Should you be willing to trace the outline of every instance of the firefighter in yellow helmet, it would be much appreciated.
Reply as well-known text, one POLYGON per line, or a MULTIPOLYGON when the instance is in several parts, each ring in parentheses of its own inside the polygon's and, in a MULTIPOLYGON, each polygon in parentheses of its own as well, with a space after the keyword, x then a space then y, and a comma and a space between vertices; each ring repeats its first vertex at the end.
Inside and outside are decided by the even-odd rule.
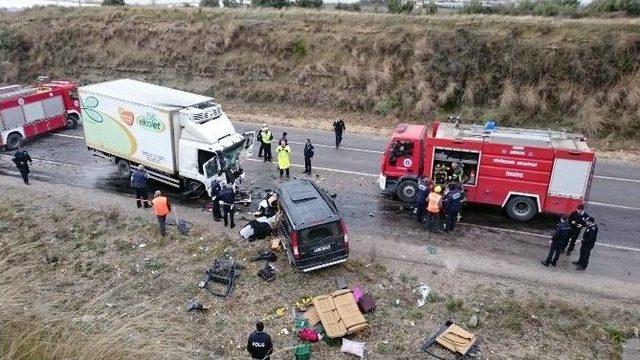
POLYGON ((442 190, 441 186, 437 185, 432 191, 427 198, 427 219, 426 223, 428 232, 439 232, 439 219, 442 206, 442 196, 441 194, 442 190))

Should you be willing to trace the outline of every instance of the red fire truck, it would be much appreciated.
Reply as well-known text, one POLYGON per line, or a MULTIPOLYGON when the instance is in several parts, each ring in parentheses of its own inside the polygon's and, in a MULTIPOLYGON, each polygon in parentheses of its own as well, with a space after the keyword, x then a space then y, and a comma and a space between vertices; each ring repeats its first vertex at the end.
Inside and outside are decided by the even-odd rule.
POLYGON ((451 167, 452 163, 462 164, 464 174, 463 181, 468 201, 474 203, 502 206, 511 218, 522 221, 530 220, 538 213, 566 214, 587 201, 595 163, 595 155, 580 135, 562 132, 434 122, 431 126, 401 124, 397 126, 381 161, 380 187, 385 193, 394 194, 404 202, 414 202, 417 189, 417 178, 420 174, 432 179, 437 172, 451 167))
POLYGON ((80 110, 76 84, 66 81, 40 81, 37 86, 29 86, 15 85, 0 87, 0 146, 4 146, 6 150, 15 150, 24 139, 32 138, 37 135, 63 128, 75 128, 80 118, 80 110))

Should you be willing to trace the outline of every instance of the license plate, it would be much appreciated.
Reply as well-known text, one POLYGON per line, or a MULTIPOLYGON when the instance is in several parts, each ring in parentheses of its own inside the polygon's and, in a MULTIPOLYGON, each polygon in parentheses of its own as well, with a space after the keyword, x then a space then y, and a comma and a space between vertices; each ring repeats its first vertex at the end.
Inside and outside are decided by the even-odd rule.
POLYGON ((314 253, 321 252, 325 251, 330 249, 332 247, 329 245, 324 245, 326 246, 319 247, 314 249, 314 253))

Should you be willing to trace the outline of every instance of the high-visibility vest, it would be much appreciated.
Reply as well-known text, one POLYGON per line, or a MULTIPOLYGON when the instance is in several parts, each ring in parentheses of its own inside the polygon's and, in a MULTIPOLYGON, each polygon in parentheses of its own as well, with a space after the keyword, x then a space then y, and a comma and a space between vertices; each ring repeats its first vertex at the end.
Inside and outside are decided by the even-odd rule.
POLYGON ((285 147, 280 146, 276 149, 277 155, 278 165, 279 169, 288 169, 290 166, 290 156, 291 148, 287 145, 283 146, 285 147))
POLYGON ((154 198, 152 201, 155 215, 160 216, 165 216, 169 214, 168 201, 167 197, 162 196, 161 196, 154 198))
POLYGON ((263 130, 261 134, 262 138, 263 139, 261 139, 264 144, 269 144, 273 138, 272 135, 272 133, 268 130, 264 131, 263 130))
POLYGON ((427 210, 430 212, 435 213, 439 213, 440 209, 439 204, 442 197, 440 194, 433 192, 429 194, 428 199, 428 203, 427 210))

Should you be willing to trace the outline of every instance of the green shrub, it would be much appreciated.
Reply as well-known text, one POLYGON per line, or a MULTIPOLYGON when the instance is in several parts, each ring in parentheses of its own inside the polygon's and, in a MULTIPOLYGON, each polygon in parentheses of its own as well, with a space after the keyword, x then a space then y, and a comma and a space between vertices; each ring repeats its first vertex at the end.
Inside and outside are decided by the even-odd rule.
POLYGON ((352 3, 348 4, 344 3, 337 3, 335 7, 336 10, 350 11, 359 12, 361 11, 361 7, 359 3, 352 3))
POLYGON ((438 10, 438 6, 435 2, 431 1, 430 2, 424 5, 422 9, 423 9, 423 13, 428 14, 436 14, 438 10))
POLYGON ((624 12, 630 16, 636 16, 640 15, 640 0, 595 0, 587 6, 587 12, 598 13, 620 12, 624 12))
POLYGON ((101 4, 103 6, 121 6, 125 5, 125 1, 123 0, 103 0, 101 4))
POLYGON ((279 9, 287 7, 289 7, 291 4, 289 0, 254 0, 253 2, 252 0, 252 5, 256 7, 271 7, 279 9))
POLYGON ((389 12, 392 13, 404 13, 408 14, 411 13, 415 5, 413 1, 407 1, 403 2, 403 0, 385 0, 385 3, 389 12))
POLYGON ((484 5, 482 1, 476 0, 472 0, 467 4, 460 8, 459 12, 466 14, 490 14, 494 12, 494 10, 490 7, 484 5))
POLYGON ((322 8, 323 4, 323 0, 297 0, 296 5, 300 7, 307 8, 314 8, 318 9, 322 8))

